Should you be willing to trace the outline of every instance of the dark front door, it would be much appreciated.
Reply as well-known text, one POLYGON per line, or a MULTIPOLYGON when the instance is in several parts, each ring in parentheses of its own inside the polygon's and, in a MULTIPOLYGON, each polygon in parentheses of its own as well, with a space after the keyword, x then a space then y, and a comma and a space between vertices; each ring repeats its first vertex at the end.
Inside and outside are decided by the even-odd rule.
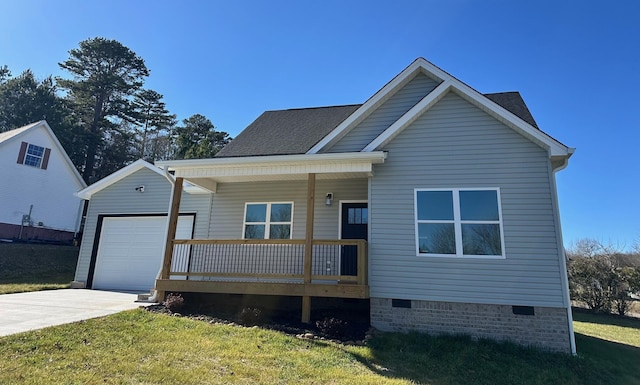
MULTIPOLYGON (((341 239, 368 239, 368 203, 342 203, 342 208, 341 239)), ((341 275, 357 275, 357 246, 343 246, 341 257, 341 275)))

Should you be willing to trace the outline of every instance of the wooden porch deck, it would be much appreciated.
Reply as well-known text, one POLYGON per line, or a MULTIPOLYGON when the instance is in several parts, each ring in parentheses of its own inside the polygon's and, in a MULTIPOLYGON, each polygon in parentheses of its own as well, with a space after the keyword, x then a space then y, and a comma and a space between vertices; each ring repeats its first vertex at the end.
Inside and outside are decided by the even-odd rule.
POLYGON ((171 241, 172 253, 170 261, 170 268, 156 283, 156 290, 161 293, 172 292, 188 292, 234 294, 299 296, 303 298, 320 297, 365 299, 370 297, 367 276, 367 242, 363 240, 312 240, 310 259, 305 259, 306 240, 206 240, 202 239, 186 240, 177 240, 171 241), (352 261, 343 261, 347 256, 352 261))

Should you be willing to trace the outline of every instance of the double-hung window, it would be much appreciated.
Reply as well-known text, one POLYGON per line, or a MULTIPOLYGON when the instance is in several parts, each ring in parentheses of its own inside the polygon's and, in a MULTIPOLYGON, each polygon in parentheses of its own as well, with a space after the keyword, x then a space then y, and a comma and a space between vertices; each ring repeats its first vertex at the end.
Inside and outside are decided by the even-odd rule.
POLYGON ((279 203, 246 203, 245 208, 243 235, 244 239, 291 239, 292 231, 293 203, 287 202, 279 203))
POLYGON ((500 201, 500 192, 498 188, 466 188, 464 189, 415 189, 416 246, 417 255, 434 256, 504 258, 504 239, 503 234, 500 201))
POLYGON ((24 161, 24 164, 27 165, 39 168, 41 167, 42 162, 45 150, 45 148, 43 147, 31 144, 28 145, 24 161))

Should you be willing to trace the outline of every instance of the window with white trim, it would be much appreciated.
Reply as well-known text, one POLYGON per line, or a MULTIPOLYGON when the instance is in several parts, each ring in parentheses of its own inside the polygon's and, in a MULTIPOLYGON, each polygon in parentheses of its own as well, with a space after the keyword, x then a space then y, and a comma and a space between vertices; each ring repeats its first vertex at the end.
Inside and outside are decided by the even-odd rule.
POLYGON ((24 161, 24 164, 27 165, 39 168, 41 167, 43 156, 46 148, 32 144, 28 144, 28 145, 24 161))
POLYGON ((415 189, 416 255, 432 256, 504 258, 504 242, 501 213, 500 198, 500 192, 498 188, 468 188, 463 189, 415 189))
POLYGON ((292 233, 293 203, 289 202, 277 202, 275 203, 246 203, 243 230, 243 235, 244 239, 291 239, 292 233))

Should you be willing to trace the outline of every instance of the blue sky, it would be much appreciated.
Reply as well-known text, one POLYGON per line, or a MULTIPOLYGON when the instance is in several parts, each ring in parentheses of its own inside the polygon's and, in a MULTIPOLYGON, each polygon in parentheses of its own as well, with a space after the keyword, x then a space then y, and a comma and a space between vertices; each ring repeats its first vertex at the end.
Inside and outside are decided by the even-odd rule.
POLYGON ((164 94, 168 108, 182 120, 197 112, 210 118, 218 128, 234 136, 265 110, 361 103, 420 55, 481 92, 520 91, 542 130, 577 150, 568 167, 557 175, 565 245, 587 236, 625 249, 640 239, 640 92, 640 3, 631 0, 607 2, 583 1, 331 1, 163 1, 40 1, 22 0, 3 3, 0 19, 0 65, 7 64, 15 76, 30 67, 38 77, 63 74, 57 66, 84 39, 98 36, 118 40, 144 58, 151 74, 145 86, 164 94))

